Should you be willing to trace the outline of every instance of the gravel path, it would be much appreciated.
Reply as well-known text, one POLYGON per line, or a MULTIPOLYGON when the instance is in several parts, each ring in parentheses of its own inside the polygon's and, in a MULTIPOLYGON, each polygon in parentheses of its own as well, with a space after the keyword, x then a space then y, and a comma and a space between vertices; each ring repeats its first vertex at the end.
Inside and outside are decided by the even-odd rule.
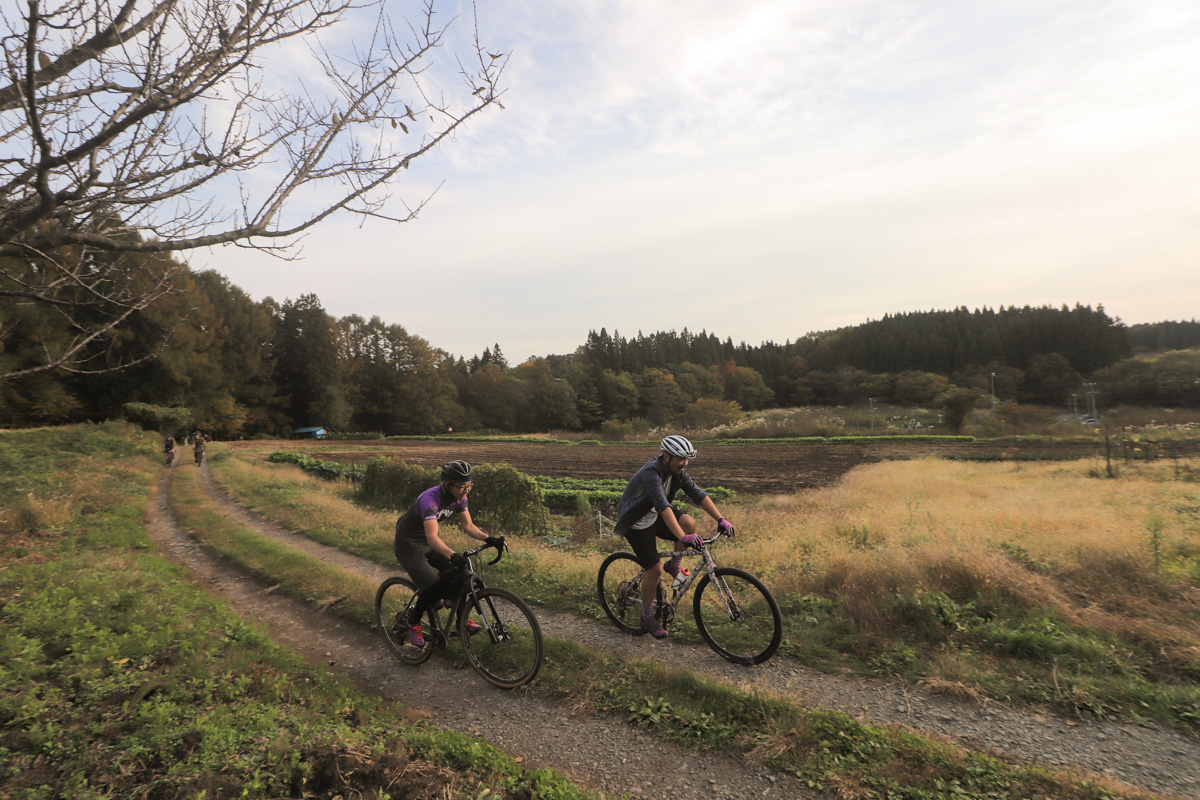
MULTIPOLYGON (((627 636, 605 622, 536 609, 545 634, 625 657, 653 658, 732 685, 779 694, 812 706, 843 711, 866 722, 899 724, 1022 760, 1077 767, 1170 796, 1200 798, 1200 740, 1161 726, 1072 720, 996 703, 980 703, 895 681, 846 679, 824 674, 779 655, 760 667, 744 667, 726 663, 705 646, 627 636)), ((318 656, 369 690, 391 698, 401 680, 417 690, 408 692, 409 707, 425 705, 424 698, 464 697, 482 700, 447 709, 430 702, 426 712, 435 724, 480 735, 500 747, 540 765, 553 766, 603 791, 645 798, 691 788, 719 798, 813 796, 787 777, 729 760, 697 755, 641 734, 620 721, 577 714, 531 692, 492 692, 471 670, 459 671, 437 658, 417 670, 397 663, 376 638, 293 603, 284 623, 268 614, 273 636, 305 653, 324 647, 318 656), (670 775, 671 791, 640 780, 643 775, 670 775), (569 725, 546 725, 571 714, 569 725), (287 629, 302 630, 298 642, 287 629)), ((206 465, 202 472, 204 489, 225 513, 251 528, 329 562, 380 580, 394 571, 318 543, 258 518, 231 501, 212 479, 206 465)), ((165 503, 165 491, 160 491, 156 527, 173 528, 165 503)), ((173 552, 199 557, 199 549, 179 542, 180 532, 175 528, 173 552)), ((247 578, 226 575, 221 584, 233 581, 265 601, 260 589, 246 588, 247 578)))

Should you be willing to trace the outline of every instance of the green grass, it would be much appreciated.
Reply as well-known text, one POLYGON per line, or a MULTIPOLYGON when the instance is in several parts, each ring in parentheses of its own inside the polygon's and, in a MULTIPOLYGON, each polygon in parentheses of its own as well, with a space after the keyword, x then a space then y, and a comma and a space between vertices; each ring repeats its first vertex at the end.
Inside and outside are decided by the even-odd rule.
MULTIPOLYGON (((176 566, 157 555, 143 528, 143 511, 159 466, 156 438, 116 425, 0 433, 0 716, 0 796, 17 798, 238 797, 410 797, 426 790, 453 798, 583 798, 595 796, 549 770, 528 770, 480 740, 407 722, 402 710, 357 691, 347 683, 310 666, 191 583, 176 566)), ((283 569, 285 555, 257 548, 262 569, 283 569)), ((316 580, 303 594, 318 601, 326 587, 316 580)), ((205 509, 185 498, 197 521, 205 509)), ((223 530, 213 536, 232 542, 235 531, 223 530)))

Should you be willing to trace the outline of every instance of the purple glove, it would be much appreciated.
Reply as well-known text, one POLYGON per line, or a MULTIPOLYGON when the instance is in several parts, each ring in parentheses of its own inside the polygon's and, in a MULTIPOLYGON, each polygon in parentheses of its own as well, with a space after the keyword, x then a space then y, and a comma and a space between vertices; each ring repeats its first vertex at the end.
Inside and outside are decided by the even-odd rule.
POLYGON ((680 541, 685 545, 691 548, 699 547, 703 542, 703 537, 698 534, 686 534, 680 541))
POLYGON ((724 534, 731 537, 737 535, 733 525, 726 519, 723 518, 718 521, 717 527, 718 533, 724 534))

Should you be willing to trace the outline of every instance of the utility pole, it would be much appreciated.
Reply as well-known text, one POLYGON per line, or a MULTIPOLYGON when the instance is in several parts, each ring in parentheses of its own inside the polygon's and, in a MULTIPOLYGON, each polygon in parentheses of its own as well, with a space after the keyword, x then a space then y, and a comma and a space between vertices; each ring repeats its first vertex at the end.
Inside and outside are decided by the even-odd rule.
POLYGON ((1097 408, 1095 384, 1094 381, 1084 384, 1087 390, 1087 398, 1088 412, 1087 419, 1098 423, 1098 408, 1097 408))
POLYGON ((995 372, 991 372, 991 408, 993 414, 996 407, 995 382, 995 372))
POLYGON ((868 398, 869 402, 869 410, 870 428, 873 432, 874 424, 874 416, 875 412, 874 403, 874 398, 868 398))

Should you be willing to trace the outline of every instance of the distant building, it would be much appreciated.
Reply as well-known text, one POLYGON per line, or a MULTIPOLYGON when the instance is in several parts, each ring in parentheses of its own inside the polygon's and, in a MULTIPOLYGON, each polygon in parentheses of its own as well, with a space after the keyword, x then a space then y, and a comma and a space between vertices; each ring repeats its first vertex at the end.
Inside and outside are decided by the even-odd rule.
POLYGON ((327 436, 327 432, 325 428, 321 427, 306 427, 293 430, 291 439, 322 439, 327 436))

